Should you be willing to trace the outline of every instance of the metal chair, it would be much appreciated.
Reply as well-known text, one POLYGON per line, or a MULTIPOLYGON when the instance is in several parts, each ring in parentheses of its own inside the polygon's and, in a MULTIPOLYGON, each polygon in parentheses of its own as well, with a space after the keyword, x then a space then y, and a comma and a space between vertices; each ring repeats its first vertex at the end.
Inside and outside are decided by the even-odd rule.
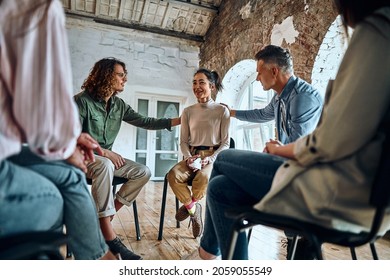
POLYGON ((39 232, 28 232, 15 234, 0 238, 0 260, 63 260, 64 258, 60 252, 60 247, 65 244, 69 237, 66 236, 61 232, 37 231, 39 232))
MULTIPOLYGON (((158 240, 162 240, 165 215, 166 201, 168 186, 168 182, 167 177, 169 172, 167 172, 164 178, 163 191, 161 206, 160 217, 159 229, 158 236, 158 240)), ((233 138, 230 138, 230 147, 228 148, 235 148, 235 142, 233 138)), ((178 211, 179 207, 179 201, 175 195, 175 202, 176 212, 178 211)), ((176 221, 176 228, 180 228, 180 222, 176 221)), ((192 180, 187 182, 187 183, 190 187, 192 184, 192 180)))
POLYGON ((326 228, 319 225, 307 222, 286 216, 272 214, 261 212, 249 207, 231 209, 226 212, 227 216, 235 220, 229 242, 230 246, 228 250, 228 255, 222 258, 231 260, 234 254, 238 234, 257 225, 261 225, 286 231, 291 232, 294 236, 291 250, 288 252, 287 259, 294 259, 294 257, 299 237, 304 237, 310 241, 315 249, 315 254, 317 259, 323 259, 321 247, 322 243, 330 243, 350 248, 352 259, 357 260, 355 248, 362 245, 369 244, 373 258, 377 261, 378 257, 375 246, 375 241, 382 236, 378 232, 380 229, 384 216, 390 209, 390 190, 389 186, 390 176, 390 124, 388 121, 382 126, 385 137, 380 164, 371 190, 370 199, 370 205, 375 208, 375 214, 372 220, 371 228, 369 232, 354 233, 333 229, 326 228))
MULTIPOLYGON (((137 206, 136 201, 135 199, 132 205, 133 206, 134 220, 136 233, 136 237, 137 241, 141 240, 140 229, 139 222, 137 206)), ((112 184, 113 188, 113 193, 114 197, 115 197, 117 186, 118 185, 122 184, 128 181, 128 179, 120 177, 114 177, 113 180, 112 184)), ((92 185, 92 179, 88 178, 87 179, 87 184, 92 185)))

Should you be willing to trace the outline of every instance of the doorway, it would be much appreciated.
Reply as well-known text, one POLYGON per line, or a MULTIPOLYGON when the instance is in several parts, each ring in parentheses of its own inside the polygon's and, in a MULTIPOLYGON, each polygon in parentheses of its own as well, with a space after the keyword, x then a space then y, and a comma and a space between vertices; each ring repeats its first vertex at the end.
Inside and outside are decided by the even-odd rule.
MULTIPOLYGON (((135 161, 148 166, 152 174, 151 180, 158 181, 163 180, 169 169, 177 163, 180 155, 179 142, 179 126, 172 127, 172 131, 165 130, 147 130, 140 128, 136 128, 136 140, 135 161)), ((148 98, 144 96, 142 97, 137 97, 136 103, 137 102, 138 111, 141 115, 158 118, 174 118, 179 116, 182 102, 182 98, 168 97, 164 98, 160 96, 152 96, 148 98)))

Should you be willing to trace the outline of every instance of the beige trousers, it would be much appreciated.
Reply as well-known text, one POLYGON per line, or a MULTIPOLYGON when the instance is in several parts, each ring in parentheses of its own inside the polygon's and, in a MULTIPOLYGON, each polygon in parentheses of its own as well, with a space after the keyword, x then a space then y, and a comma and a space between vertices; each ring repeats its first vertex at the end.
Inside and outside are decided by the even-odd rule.
MULTIPOLYGON (((191 203, 193 197, 196 200, 201 200, 205 195, 212 169, 213 165, 212 162, 200 170, 193 172, 187 165, 185 160, 178 162, 169 172, 168 175, 168 182, 179 201, 185 205, 191 203), (192 180, 192 187, 188 186, 188 182, 192 180)), ((213 155, 214 151, 206 150, 202 150, 198 151, 193 151, 193 155, 198 154, 200 155, 202 159, 207 156, 213 155)))
POLYGON ((151 176, 151 173, 148 167, 139 163, 126 159, 125 165, 116 170, 114 164, 107 158, 101 156, 95 155, 95 162, 89 163, 88 168, 87 177, 92 179, 92 187, 91 191, 97 208, 99 218, 106 217, 113 215, 116 213, 114 202, 114 198, 112 190, 112 182, 114 176, 126 178, 129 180, 125 183, 124 183, 116 194, 116 199, 123 204, 130 207, 133 201, 134 201, 144 185, 148 182, 151 176))

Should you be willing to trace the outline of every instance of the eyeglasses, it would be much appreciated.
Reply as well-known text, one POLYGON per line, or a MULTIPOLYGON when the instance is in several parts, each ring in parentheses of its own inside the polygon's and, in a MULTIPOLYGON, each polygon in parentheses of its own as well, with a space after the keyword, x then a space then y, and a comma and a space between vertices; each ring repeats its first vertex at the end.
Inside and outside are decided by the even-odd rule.
POLYGON ((124 78, 127 77, 127 72, 116 72, 115 74, 119 76, 120 78, 124 78))

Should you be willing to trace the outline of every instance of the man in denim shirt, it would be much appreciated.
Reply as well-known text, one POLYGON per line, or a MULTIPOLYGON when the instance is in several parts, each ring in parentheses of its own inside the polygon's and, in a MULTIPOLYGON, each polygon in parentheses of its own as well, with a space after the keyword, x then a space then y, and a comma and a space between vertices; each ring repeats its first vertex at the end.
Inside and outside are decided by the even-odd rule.
MULTIPOLYGON (((231 116, 243 121, 255 122, 260 123, 276 120, 276 140, 271 140, 268 142, 278 142, 282 144, 287 144, 293 142, 299 138, 305 136, 313 131, 316 127, 322 111, 323 103, 323 99, 318 90, 305 81, 293 75, 293 63, 291 55, 289 51, 280 47, 272 45, 268 45, 257 53, 255 57, 257 61, 257 80, 261 82, 264 90, 268 90, 273 89, 276 93, 269 104, 265 107, 261 109, 247 110, 234 110, 229 108, 231 116)), ((301 256, 302 252, 298 252, 297 258, 305 258, 308 256, 301 256)), ((288 247, 290 247, 290 239, 288 239, 288 247)), ((287 236, 291 235, 287 232, 285 232, 287 236)), ((265 147, 264 152, 268 152, 265 147)), ((305 242, 303 239, 299 242, 305 242)))
POLYGON ((269 104, 265 107, 261 109, 247 110, 234 110, 229 108, 231 116, 243 121, 255 122, 260 123, 276 120, 276 126, 277 138, 281 143, 286 144, 294 141, 300 137, 306 135, 314 130, 320 117, 323 103, 323 99, 319 92, 309 84, 293 74, 293 64, 290 52, 286 49, 272 45, 268 45, 257 53, 255 57, 257 61, 257 80, 261 82, 264 90, 268 90, 273 89, 276 93, 269 104))
POLYGON ((136 112, 116 94, 123 91, 127 78, 126 65, 121 61, 114 58, 105 58, 97 61, 82 86, 83 91, 75 96, 75 100, 78 107, 83 132, 87 132, 97 140, 103 149, 103 156, 95 155, 95 162, 88 164, 87 177, 92 179, 92 194, 97 207, 101 230, 108 246, 114 254, 120 253, 123 260, 134 260, 142 258, 126 248, 114 231, 111 222, 112 218, 123 205, 131 206, 144 185, 149 181, 151 174, 147 166, 124 158, 111 149, 118 134, 123 121, 140 128, 153 130, 164 129, 171 130, 171 126, 180 125, 180 118, 169 119, 165 118, 157 119, 144 116, 136 112), (128 179, 116 194, 115 199, 112 193, 112 181, 114 176, 121 177, 128 179))

